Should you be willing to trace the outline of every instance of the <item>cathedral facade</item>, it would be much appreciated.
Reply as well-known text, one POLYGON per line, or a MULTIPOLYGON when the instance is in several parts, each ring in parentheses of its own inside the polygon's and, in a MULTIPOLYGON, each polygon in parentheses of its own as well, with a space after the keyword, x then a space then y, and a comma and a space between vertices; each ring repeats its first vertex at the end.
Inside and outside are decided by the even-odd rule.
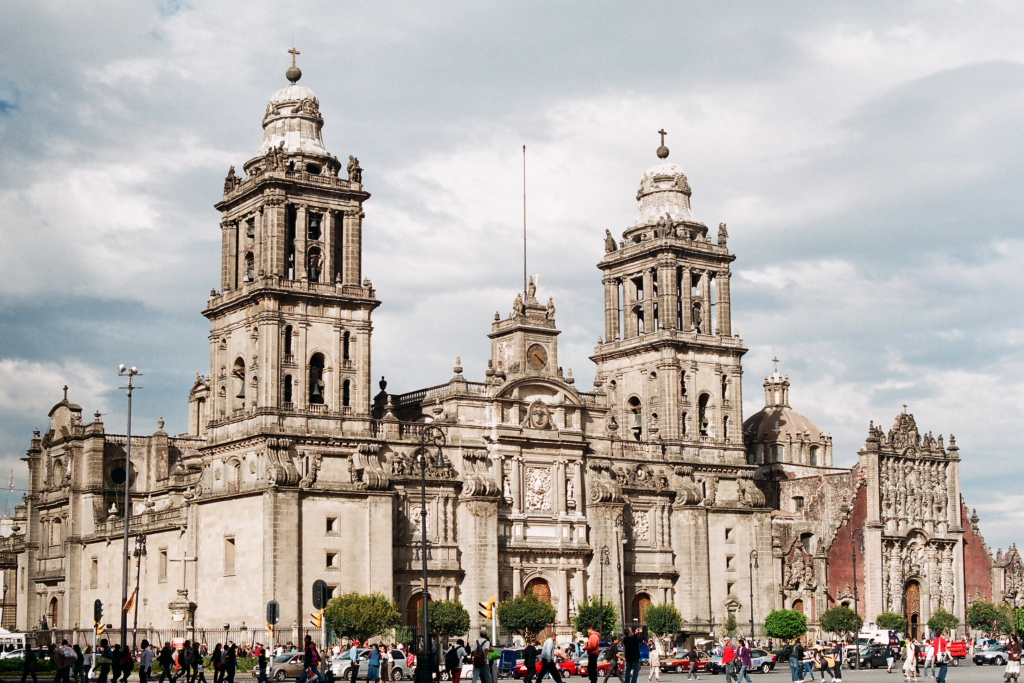
POLYGON ((789 407, 789 382, 777 372, 765 381, 766 408, 743 422, 742 341, 732 330, 728 231, 722 223, 715 234, 693 216, 689 180, 661 146, 658 162, 641 177, 636 221, 617 239, 606 229, 603 261, 604 333, 594 351, 595 387, 584 391, 559 364, 555 306, 530 284, 490 325, 491 356, 482 382, 468 380, 458 361, 448 381, 399 395, 372 388, 372 314, 381 301, 361 265, 365 191, 359 160, 341 161, 323 146, 320 104, 293 64, 288 85, 271 97, 263 118, 264 140, 256 155, 225 180, 221 211, 221 280, 202 313, 210 320, 210 371, 190 388, 188 433, 133 437, 130 468, 126 463, 127 437, 107 433, 97 413, 89 423, 66 395, 50 412, 50 428, 33 436, 27 455, 31 492, 18 510, 18 531, 3 543, 17 563, 17 625, 21 630, 90 628, 93 600, 119 605, 125 512, 133 536, 145 536, 147 553, 132 560, 140 588, 136 615, 140 629, 216 629, 234 624, 262 628, 265 603, 279 601, 282 628, 299 630, 312 610, 312 583, 323 579, 334 592, 381 592, 395 599, 413 630, 421 597, 419 548, 427 536, 430 598, 462 600, 479 626, 475 604, 531 591, 557 607, 556 634, 568 638, 578 603, 597 595, 618 604, 624 623, 642 625, 647 605, 673 602, 684 616, 686 634, 720 633, 730 617, 757 630, 770 609, 801 608, 813 621, 830 605, 849 603, 869 619, 882 610, 911 611, 921 624, 940 605, 962 616, 969 598, 1022 594, 1017 550, 992 558, 959 495, 959 455, 954 441, 918 434, 911 415, 901 414, 888 435, 873 426, 854 469, 834 467, 831 439, 789 407), (440 447, 447 462, 427 470, 425 526, 418 454, 440 447), (133 509, 124 511, 119 484, 132 479, 133 509))

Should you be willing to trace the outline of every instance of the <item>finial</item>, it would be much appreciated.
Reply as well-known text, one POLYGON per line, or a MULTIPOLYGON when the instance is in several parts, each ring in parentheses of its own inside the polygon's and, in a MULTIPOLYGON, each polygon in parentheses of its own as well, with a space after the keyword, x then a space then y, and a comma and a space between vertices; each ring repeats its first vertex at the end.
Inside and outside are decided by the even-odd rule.
POLYGON ((157 421, 158 430, 162 431, 164 428, 165 422, 162 416, 157 421))
POLYGON ((907 414, 908 404, 903 404, 903 413, 906 414, 907 414))
POLYGON ((778 366, 779 360, 776 355, 772 360, 774 364, 774 373, 778 375, 778 366))
POLYGON ((288 51, 292 56, 292 64, 286 72, 286 78, 293 84, 300 80, 302 73, 296 64, 296 56, 302 53, 293 47, 288 51))
POLYGON ((63 400, 67 402, 68 398, 67 393, 69 388, 68 385, 64 385, 63 388, 63 400))
POLYGON ((455 366, 453 369, 456 375, 462 375, 463 369, 461 366, 461 357, 457 357, 455 366))
POLYGON ((669 155, 669 149, 665 145, 665 137, 667 133, 663 128, 657 132, 661 137, 661 144, 656 151, 657 156, 661 159, 666 159, 669 155))

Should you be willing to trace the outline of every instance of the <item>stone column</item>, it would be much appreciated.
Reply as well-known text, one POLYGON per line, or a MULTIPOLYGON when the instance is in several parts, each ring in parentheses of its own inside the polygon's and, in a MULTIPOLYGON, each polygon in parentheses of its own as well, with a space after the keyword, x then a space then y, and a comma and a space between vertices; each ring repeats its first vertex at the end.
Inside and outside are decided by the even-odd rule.
POLYGON ((565 490, 565 461, 560 459, 555 463, 555 505, 557 514, 561 515, 567 513, 565 490))
POLYGON ((678 300, 676 271, 674 260, 659 261, 658 270, 659 296, 659 310, 660 328, 665 329, 675 329, 677 325, 677 304, 678 300))
POLYGON ((731 312, 730 283, 731 273, 727 271, 721 271, 716 275, 718 302, 717 301, 718 308, 717 312, 718 322, 718 334, 724 337, 732 336, 731 327, 731 312))
POLYGON ((512 592, 513 598, 518 597, 522 591, 522 568, 517 564, 513 566, 512 575, 512 592))
POLYGON ((334 284, 334 225, 335 221, 333 212, 329 210, 324 210, 322 215, 321 228, 321 239, 324 245, 321 281, 328 284, 334 284))
MULTIPOLYGON (((497 530, 498 498, 464 497, 461 502, 458 528, 460 529, 460 545, 463 551, 463 566, 464 576, 461 585, 463 603, 469 605, 488 601, 491 597, 500 596, 498 581, 500 576, 496 570, 498 563, 498 535, 497 530)), ((476 610, 470 610, 471 624, 470 632, 478 631, 483 623, 476 610)))
POLYGON ((627 277, 622 279, 624 301, 623 306, 624 315, 623 316, 624 338, 628 339, 637 336, 638 332, 638 328, 636 318, 633 309, 633 305, 636 301, 636 296, 635 287, 632 278, 627 277))
POLYGON ((362 212, 360 207, 344 211, 343 234, 344 264, 343 277, 343 285, 360 286, 362 281, 361 266, 361 228, 362 212))
POLYGON ((574 473, 574 494, 576 502, 576 514, 580 516, 585 515, 586 494, 583 481, 583 460, 575 462, 574 473))
POLYGON ((712 314, 710 289, 711 283, 711 275, 710 271, 704 271, 700 273, 700 297, 702 309, 702 326, 703 330, 702 333, 708 335, 712 334, 712 314))
POLYGON ((682 329, 687 332, 692 330, 692 299, 691 295, 692 283, 692 273, 688 267, 683 267, 681 271, 680 285, 681 289, 680 293, 681 299, 682 323, 682 329))
POLYGON ((237 252, 238 232, 238 226, 237 221, 222 221, 221 225, 222 231, 222 282, 221 289, 225 292, 238 287, 239 279, 239 257, 237 252))
POLYGON ((557 576, 559 596, 559 601, 557 609, 557 623, 562 624, 568 623, 569 619, 569 589, 568 572, 564 567, 560 567, 557 571, 557 576))
POLYGON ((511 478, 512 500, 512 509, 514 514, 520 513, 522 509, 522 457, 517 455, 511 457, 512 461, 510 474, 511 478))
POLYGON ((297 203, 296 208, 295 233, 295 280, 301 280, 307 278, 307 264, 306 260, 308 231, 307 226, 306 213, 306 205, 297 203))
POLYGON ((679 388, 681 384, 680 370, 678 362, 670 356, 675 353, 669 349, 663 349, 664 357, 660 359, 657 365, 658 371, 658 378, 661 384, 660 391, 663 401, 659 412, 660 418, 659 422, 660 436, 665 439, 678 439, 681 433, 680 394, 679 388))
POLYGON ((655 312, 655 305, 653 269, 648 268, 644 270, 643 279, 644 297, 643 301, 644 317, 644 326, 643 333, 649 333, 655 331, 656 327, 655 312))
POLYGON ((620 304, 619 297, 618 280, 607 276, 603 281, 605 292, 605 324, 606 328, 605 337, 605 341, 610 342, 620 339, 619 320, 619 310, 620 304))

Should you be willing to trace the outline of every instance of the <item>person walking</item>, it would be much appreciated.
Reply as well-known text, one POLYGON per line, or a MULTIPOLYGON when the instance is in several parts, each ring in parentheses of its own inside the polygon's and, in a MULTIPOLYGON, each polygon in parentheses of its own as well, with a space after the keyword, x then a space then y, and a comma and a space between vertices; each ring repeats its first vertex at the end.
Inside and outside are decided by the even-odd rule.
POLYGON ((471 654, 471 660, 473 667, 472 683, 478 683, 478 679, 483 681, 483 683, 492 683, 490 665, 488 659, 488 655, 491 650, 491 644, 488 639, 486 629, 481 629, 479 638, 475 642, 471 654))
POLYGON ((600 634, 592 627, 588 627, 588 637, 585 649, 588 659, 588 676, 590 683, 597 683, 598 671, 598 657, 600 650, 600 634))
POLYGON ((904 651, 904 656, 905 660, 902 668, 904 673, 905 681, 917 681, 917 642, 915 638, 907 642, 904 651))
POLYGON ((930 676, 934 678, 936 672, 935 661, 934 639, 931 641, 925 641, 925 657, 924 666, 922 674, 925 678, 930 676))
POLYGON ((539 651, 536 645, 538 641, 536 639, 532 639, 523 650, 523 654, 525 669, 525 683, 533 683, 533 679, 537 674, 537 660, 539 651))
POLYGON ((151 645, 147 639, 143 639, 141 643, 142 651, 140 654, 139 665, 140 665, 139 672, 140 683, 147 683, 151 674, 153 662, 156 654, 151 645))
POLYGON ((36 649, 30 647, 26 647, 23 663, 23 671, 21 683, 26 683, 28 675, 31 675, 33 683, 38 683, 37 672, 37 665, 38 657, 36 649))
MULTIPOLYGON (((461 677, 462 660, 459 652, 461 648, 462 641, 460 640, 450 647, 445 654, 445 669, 449 672, 450 680, 454 683, 458 683, 461 677)), ((529 670, 527 670, 527 676, 529 681, 529 670)), ((526 652, 524 649, 524 657, 526 652)))
POLYGON ((814 670, 816 662, 816 658, 817 650, 809 645, 805 650, 803 661, 802 659, 803 671, 802 680, 806 680, 808 676, 813 682, 814 678, 814 670))
POLYGON ((620 683, 625 683, 624 679, 619 670, 619 664, 620 642, 618 637, 613 637, 612 641, 608 648, 604 651, 603 659, 609 663, 609 665, 604 676, 603 683, 607 683, 608 679, 613 675, 619 678, 620 683))
POLYGON ((731 638, 726 637, 723 643, 721 663, 724 669, 726 683, 736 683, 736 651, 732 643, 731 638))
POLYGON ((885 655, 887 666, 887 673, 891 674, 894 665, 895 659, 895 653, 893 650, 891 643, 886 645, 885 651, 885 655))
POLYGON ((375 683, 380 680, 381 654, 379 645, 374 645, 370 650, 366 680, 375 683))
POLYGON ((194 679, 194 683, 207 683, 205 676, 205 655, 206 645, 200 646, 198 642, 193 643, 193 654, 195 670, 194 679))
POLYGON ((112 659, 111 666, 112 678, 110 683, 118 683, 118 679, 120 678, 123 665, 123 658, 120 644, 115 644, 112 649, 111 658, 112 659))
POLYGON ((1010 635, 1010 642, 1006 645, 1006 650, 1008 662, 1004 674, 1006 681, 1012 681, 1015 683, 1019 679, 1022 647, 1016 634, 1010 635))
POLYGON ((73 649, 76 654, 76 661, 73 668, 74 676, 76 683, 86 683, 85 664, 85 656, 80 647, 77 643, 73 645, 73 649))
POLYGON ((687 654, 687 658, 689 659, 689 670, 687 680, 698 680, 697 672, 698 658, 698 654, 694 646, 692 647, 687 654))
POLYGON ((648 678, 648 682, 656 680, 660 683, 660 671, 661 645, 658 640, 653 639, 648 642, 649 648, 649 660, 650 670, 648 678))
POLYGON ((165 644, 158 654, 157 659, 161 666, 161 673, 157 683, 163 683, 165 677, 169 682, 173 683, 174 652, 169 641, 165 641, 165 644))
POLYGON ((935 638, 933 643, 936 651, 936 661, 938 664, 938 673, 936 677, 936 683, 945 683, 949 663, 952 658, 948 648, 948 643, 941 634, 935 638))
POLYGON ((623 648, 623 653, 625 661, 625 683, 637 683, 641 666, 640 641, 640 637, 633 631, 629 628, 624 629, 623 648))
POLYGON ((223 656, 224 660, 224 677, 222 680, 226 683, 234 683, 234 679, 236 670, 237 662, 236 646, 233 644, 224 650, 223 656))
POLYGON ((545 642, 541 650, 540 656, 542 666, 540 674, 541 681, 545 675, 550 674, 555 683, 562 683, 561 675, 555 663, 555 643, 553 637, 549 637, 545 642))
MULTIPOLYGON (((129 676, 133 673, 135 663, 135 659, 133 653, 129 648, 125 647, 122 651, 121 656, 121 677, 122 683, 128 683, 129 676)), ((117 683, 116 675, 112 683, 117 683)))
POLYGON ((356 683, 358 673, 360 664, 358 646, 356 645, 356 641, 353 640, 349 651, 350 667, 349 671, 351 678, 351 683, 356 683))
POLYGON ((217 643, 211 655, 211 664, 214 669, 214 683, 222 683, 224 674, 223 663, 223 651, 221 643, 217 643))
POLYGON ((803 669, 804 649, 800 638, 796 638, 794 642, 786 646, 783 651, 784 655, 788 658, 791 670, 791 678, 793 683, 799 683, 803 678, 803 669))
POLYGON ((845 649, 842 641, 834 641, 833 653, 834 663, 832 676, 833 678, 833 683, 842 683, 842 666, 845 660, 845 649))
POLYGON ((70 683, 70 677, 73 665, 77 661, 77 657, 73 649, 69 646, 68 641, 64 639, 60 647, 56 649, 56 657, 54 663, 58 670, 55 679, 55 683, 70 683))
POLYGON ((98 659, 100 667, 100 672, 97 679, 98 683, 107 683, 107 678, 110 671, 112 660, 112 653, 107 639, 101 639, 98 651, 98 659))
POLYGON ((258 678, 257 683, 270 683, 268 675, 268 659, 265 651, 261 651, 257 659, 258 673, 258 678))
POLYGON ((751 653, 746 640, 742 638, 739 642, 739 648, 737 653, 737 657, 739 662, 739 666, 736 678, 737 683, 743 683, 745 678, 746 683, 753 683, 749 674, 749 670, 752 665, 751 653))

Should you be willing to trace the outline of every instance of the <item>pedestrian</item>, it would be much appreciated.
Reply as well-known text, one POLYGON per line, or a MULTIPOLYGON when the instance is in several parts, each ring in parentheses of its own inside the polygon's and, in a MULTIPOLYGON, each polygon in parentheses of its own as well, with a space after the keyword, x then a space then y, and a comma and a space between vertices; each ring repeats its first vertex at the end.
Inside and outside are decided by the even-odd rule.
POLYGON ((936 673, 934 639, 930 641, 925 641, 925 658, 923 671, 922 675, 925 677, 934 677, 936 673))
POLYGON ((649 660, 650 670, 648 678, 648 682, 655 679, 660 683, 660 669, 661 645, 659 641, 651 639, 648 644, 649 646, 649 660))
POLYGON ((833 677, 833 683, 842 683, 842 666, 845 660, 845 649, 842 641, 834 641, 833 653, 834 661, 832 677, 833 677))
POLYGON ((358 647, 355 640, 353 640, 349 652, 350 666, 349 671, 351 678, 351 683, 356 683, 360 663, 358 647))
POLYGON ((1010 635, 1010 641, 1006 647, 1007 658, 1008 660, 1004 675, 1006 681, 1011 681, 1015 682, 1019 679, 1022 647, 1016 634, 1010 635))
POLYGON ((538 641, 535 639, 531 639, 523 650, 523 655, 525 670, 525 679, 524 683, 533 683, 533 679, 537 676, 537 668, 539 651, 536 645, 538 641))
POLYGON ((461 662, 458 653, 459 646, 453 643, 444 654, 444 666, 449 675, 449 680, 457 682, 461 676, 461 662))
POLYGON ((588 638, 586 644, 585 650, 588 660, 588 676, 590 683, 597 683, 598 669, 598 655, 600 651, 600 634, 592 627, 588 627, 588 638))
POLYGON ((141 641, 142 650, 139 661, 139 675, 140 683, 147 683, 152 671, 152 665, 156 654, 147 638, 141 641))
MULTIPOLYGON (((131 649, 125 647, 121 654, 121 675, 122 683, 128 683, 129 676, 134 672, 135 658, 131 649)), ((117 683, 116 677, 112 683, 117 683)))
POLYGON ((885 656, 887 664, 887 673, 891 674, 894 665, 895 657, 895 653, 890 643, 885 648, 885 656))
POLYGON ((904 651, 904 656, 905 660, 902 668, 904 673, 905 681, 917 681, 917 643, 916 639, 911 639, 906 644, 904 651))
POLYGON ((641 666, 640 644, 641 640, 640 636, 629 628, 624 629, 623 648, 623 653, 625 661, 625 683, 637 683, 641 666))
POLYGON ((77 643, 73 645, 73 649, 76 654, 76 660, 73 669, 76 683, 86 683, 85 668, 85 656, 82 651, 80 646, 77 643))
POLYGON ((267 671, 268 660, 265 652, 262 650, 257 658, 258 676, 257 683, 269 683, 268 671, 267 671))
POLYGON ((808 676, 813 682, 814 678, 814 667, 816 662, 815 657, 817 652, 815 648, 809 646, 804 652, 804 657, 802 661, 802 680, 806 680, 808 676))
POLYGON ((207 683, 207 679, 205 677, 205 670, 206 666, 205 661, 206 648, 205 644, 200 647, 198 643, 193 643, 193 653, 195 665, 195 674, 194 683, 207 683))
POLYGON ((236 645, 232 644, 228 648, 223 651, 224 667, 224 677, 222 680, 226 683, 234 683, 234 679, 237 663, 236 645))
POLYGON ((471 654, 471 658, 473 669, 472 683, 477 683, 480 678, 484 683, 491 683, 490 667, 488 659, 488 655, 491 650, 491 645, 487 637, 487 633, 486 629, 481 629, 480 636, 475 642, 471 654))
POLYGON ((936 652, 936 659, 939 669, 936 679, 936 683, 945 683, 948 665, 952 658, 948 648, 948 644, 941 634, 934 639, 934 644, 936 652))
POLYGON ((608 679, 612 676, 619 678, 620 683, 626 683, 619 668, 620 641, 618 637, 613 637, 612 641, 608 648, 604 651, 603 659, 609 663, 602 683, 607 683, 608 679))
POLYGON ((110 666, 112 674, 111 683, 117 683, 121 675, 122 665, 122 653, 120 644, 114 644, 111 653, 111 659, 112 661, 110 666))
POLYGON ((695 647, 691 647, 687 655, 689 662, 689 671, 687 680, 699 680, 697 675, 698 655, 695 647))
POLYGON ((799 683, 803 678, 803 669, 804 649, 800 638, 796 638, 793 643, 786 646, 783 651, 784 655, 788 658, 791 670, 791 678, 793 683, 799 683))
POLYGON ((368 663, 368 668, 366 676, 366 680, 369 681, 378 682, 380 678, 381 655, 379 645, 375 645, 370 651, 368 663))
POLYGON ((98 651, 98 660, 100 667, 100 673, 97 679, 98 683, 107 683, 107 678, 109 674, 112 662, 112 652, 107 639, 101 639, 98 651))
POLYGON ((736 677, 737 683, 743 683, 744 679, 748 683, 753 683, 749 674, 749 670, 752 665, 751 653, 746 640, 742 639, 739 642, 739 648, 737 653, 737 657, 739 661, 739 665, 738 672, 736 677))
POLYGON ((223 666, 223 651, 221 643, 217 643, 211 655, 211 664, 214 668, 214 679, 213 683, 222 683, 224 673, 223 666))
POLYGON ((55 683, 70 683, 70 676, 72 667, 77 659, 73 649, 68 645, 68 641, 64 639, 60 647, 55 649, 53 663, 57 669, 57 673, 55 679, 55 683))
POLYGON ((732 643, 731 637, 725 637, 723 645, 721 662, 724 670, 726 683, 736 683, 736 651, 732 643))
POLYGON ((541 650, 540 656, 542 667, 540 674, 540 679, 543 679, 545 675, 550 674, 555 683, 562 683, 561 675, 555 663, 555 643, 553 637, 549 637, 545 642, 541 650))

